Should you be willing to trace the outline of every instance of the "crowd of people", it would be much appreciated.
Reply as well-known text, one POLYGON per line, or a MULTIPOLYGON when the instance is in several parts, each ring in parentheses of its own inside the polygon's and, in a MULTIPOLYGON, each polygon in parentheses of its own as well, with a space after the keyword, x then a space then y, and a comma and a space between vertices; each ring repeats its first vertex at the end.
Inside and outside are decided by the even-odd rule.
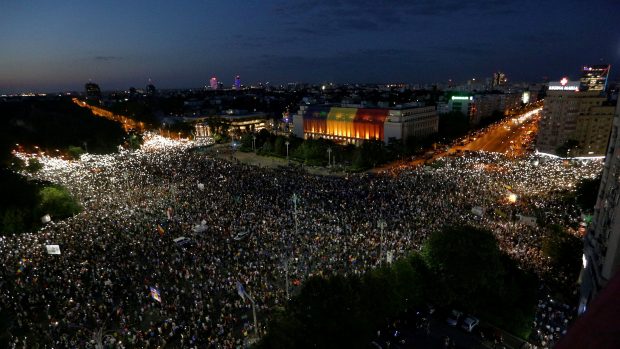
POLYGON ((363 273, 378 264, 420 249, 428 235, 446 225, 469 223, 492 229, 503 251, 544 278, 555 277, 541 251, 542 229, 518 222, 517 213, 568 226, 579 225, 579 209, 560 200, 561 193, 574 187, 578 180, 598 174, 602 167, 601 161, 563 161, 532 156, 516 160, 487 152, 441 159, 431 166, 397 168, 377 175, 353 174, 343 177, 317 176, 292 168, 260 168, 219 159, 193 149, 191 142, 175 142, 154 137, 140 151, 84 157, 79 162, 41 157, 44 168, 34 176, 66 186, 85 208, 81 213, 67 220, 50 222, 37 232, 4 237, 0 241, 0 313, 8 318, 11 347, 94 347, 98 344, 116 348, 154 348, 169 345, 191 348, 243 348, 250 339, 264 335, 268 313, 285 302, 306 277, 316 275, 363 273), (46 245, 60 245, 60 254, 47 254, 46 245), (252 305, 247 296, 252 298, 258 318, 257 326, 252 319, 252 305), (383 229, 378 226, 379 221, 386 222, 383 229))

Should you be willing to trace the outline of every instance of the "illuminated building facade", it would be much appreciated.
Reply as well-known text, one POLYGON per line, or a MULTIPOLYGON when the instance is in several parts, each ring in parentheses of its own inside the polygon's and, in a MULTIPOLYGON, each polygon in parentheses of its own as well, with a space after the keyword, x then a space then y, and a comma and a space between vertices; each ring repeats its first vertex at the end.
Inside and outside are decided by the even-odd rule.
POLYGON ((218 81, 216 77, 215 76, 210 79, 210 88, 213 90, 217 90, 218 88, 218 81))
POLYGON ((360 141, 374 139, 383 141, 387 143, 390 139, 404 139, 410 137, 423 137, 438 132, 438 118, 435 107, 373 108, 340 107, 329 105, 310 105, 301 107, 297 114, 293 117, 294 128, 292 133, 305 139, 312 138, 324 138, 346 143, 359 143, 360 141))
POLYGON ((492 116, 494 112, 499 111, 506 114, 512 109, 520 107, 522 95, 514 93, 499 93, 494 92, 490 93, 465 94, 461 93, 457 95, 452 95, 449 100, 438 105, 438 110, 442 113, 459 112, 467 117, 470 125, 477 125, 483 120, 492 116))
POLYGON ((620 124, 620 103, 616 107, 609 145, 607 151, 593 219, 585 238, 583 262, 583 268, 581 276, 581 299, 578 312, 582 313, 586 310, 587 306, 620 270, 620 136, 619 132, 620 124))
POLYGON ((237 90, 239 90, 241 89, 241 85, 240 76, 238 75, 235 77, 234 84, 233 88, 237 90))
POLYGON ((209 117, 202 117, 195 119, 194 132, 196 138, 210 137, 214 135, 212 132, 214 127, 219 127, 223 124, 227 124, 227 132, 229 135, 240 134, 248 132, 256 132, 269 127, 269 114, 265 113, 234 113, 233 112, 209 117), (209 122, 215 122, 210 128, 209 122))
POLYGON ((570 151, 569 156, 603 156, 606 150, 613 121, 614 107, 606 104, 606 98, 600 96, 600 91, 579 91, 580 82, 569 81, 565 78, 559 82, 551 82, 545 101, 537 139, 537 150, 544 153, 556 154, 558 148, 570 141, 575 141, 576 145, 570 151))
POLYGON ((611 66, 608 64, 585 66, 582 69, 582 76, 580 80, 581 84, 580 89, 584 91, 605 91, 607 86, 607 82, 611 66))

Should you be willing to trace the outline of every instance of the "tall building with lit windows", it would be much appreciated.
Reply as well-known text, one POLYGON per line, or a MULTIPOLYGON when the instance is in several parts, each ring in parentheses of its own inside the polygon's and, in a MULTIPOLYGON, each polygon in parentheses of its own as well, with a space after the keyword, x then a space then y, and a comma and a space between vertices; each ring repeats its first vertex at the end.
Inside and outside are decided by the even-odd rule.
POLYGON ((241 88, 241 84, 240 77, 241 76, 237 75, 234 80, 234 83, 233 88, 237 90, 240 90, 241 88))
POLYGON ((101 94, 101 90, 98 84, 91 82, 85 84, 85 88, 86 98, 88 100, 93 100, 100 101, 102 96, 101 94))
POLYGON ((505 73, 499 71, 493 74, 492 85, 493 88, 498 88, 498 87, 506 85, 507 81, 507 78, 505 73))
POLYGON ((539 126, 536 146, 538 151, 557 155, 559 148, 564 146, 569 147, 569 156, 603 156, 606 151, 614 117, 614 106, 608 104, 607 99, 600 95, 600 91, 580 91, 580 82, 564 78, 558 82, 550 82, 539 126))
POLYGON ((605 91, 607 86, 607 82, 611 66, 608 64, 603 64, 599 65, 584 66, 582 69, 582 76, 580 80, 581 84, 581 90, 586 91, 605 91))
POLYGON ((337 142, 357 144, 364 140, 376 139, 388 143, 390 139, 398 140, 413 137, 424 137, 438 132, 438 117, 435 107, 406 106, 394 108, 368 108, 326 105, 303 105, 293 119, 294 126, 293 133, 297 136, 305 139, 318 138, 332 139, 337 142))
POLYGON ((585 238, 582 274, 580 278, 581 282, 581 299, 579 309, 580 314, 587 310, 588 305, 620 270, 620 129, 620 102, 616 107, 614 120, 606 156, 594 214, 592 222, 588 228, 588 232, 585 238))

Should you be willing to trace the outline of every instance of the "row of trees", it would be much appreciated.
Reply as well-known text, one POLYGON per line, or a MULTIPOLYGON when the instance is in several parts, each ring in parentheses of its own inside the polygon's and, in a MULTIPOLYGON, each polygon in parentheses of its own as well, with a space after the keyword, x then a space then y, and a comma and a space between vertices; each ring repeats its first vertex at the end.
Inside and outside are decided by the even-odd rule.
POLYGON ((287 141, 289 158, 313 166, 326 166, 330 160, 353 171, 367 169, 394 160, 412 153, 421 151, 422 147, 420 142, 412 138, 406 144, 398 140, 392 140, 386 145, 383 141, 375 140, 365 140, 359 147, 352 144, 343 145, 324 138, 304 140, 295 136, 289 137, 271 134, 266 129, 256 133, 246 133, 240 137, 239 144, 241 151, 255 151, 260 155, 283 157, 287 157, 287 141))
POLYGON ((396 261, 393 265, 380 267, 361 276, 345 276, 313 277, 305 282, 299 294, 272 315, 268 333, 259 344, 258 348, 299 348, 364 347, 369 343, 375 331, 397 317, 405 310, 418 308, 430 303, 440 307, 454 307, 473 314, 524 337, 529 334, 531 323, 535 312, 537 281, 533 275, 520 269, 510 258, 500 252, 495 239, 490 232, 469 226, 447 228, 432 235, 425 244, 421 253, 414 253, 405 258, 396 261))
POLYGON ((343 165, 352 170, 364 170, 391 160, 395 157, 393 149, 385 145, 381 140, 367 140, 357 147, 352 144, 342 145, 323 138, 303 140, 297 137, 291 137, 267 135, 259 133, 255 141, 252 134, 244 135, 241 139, 242 150, 250 151, 253 141, 257 154, 282 157, 287 157, 287 141, 289 158, 314 166, 322 166, 329 165, 329 161, 343 165))

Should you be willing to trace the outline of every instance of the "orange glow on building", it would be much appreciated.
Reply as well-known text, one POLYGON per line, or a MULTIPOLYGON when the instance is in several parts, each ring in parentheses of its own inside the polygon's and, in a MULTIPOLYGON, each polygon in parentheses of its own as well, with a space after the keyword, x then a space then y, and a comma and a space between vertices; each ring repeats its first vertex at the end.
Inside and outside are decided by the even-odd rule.
POLYGON ((357 139, 373 139, 384 140, 384 123, 387 117, 389 111, 385 109, 344 108, 324 106, 316 106, 308 109, 304 114, 303 121, 304 133, 311 133, 318 136, 323 136, 343 138, 354 140, 357 139))

